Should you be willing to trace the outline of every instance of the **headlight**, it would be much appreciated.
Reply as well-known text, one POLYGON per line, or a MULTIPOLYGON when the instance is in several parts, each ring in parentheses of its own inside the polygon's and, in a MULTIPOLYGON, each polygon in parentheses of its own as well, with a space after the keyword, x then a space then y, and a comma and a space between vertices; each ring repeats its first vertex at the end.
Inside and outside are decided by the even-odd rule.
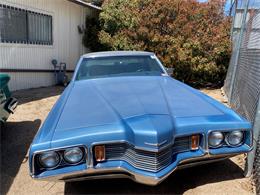
POLYGON ((224 138, 224 136, 222 132, 214 131, 216 132, 211 132, 209 135, 208 142, 210 147, 216 148, 217 147, 221 146, 223 142, 224 138))
POLYGON ((49 151, 51 152, 45 152, 41 154, 40 153, 39 160, 40 164, 45 168, 53 168, 57 166, 60 162, 60 157, 58 153, 53 151, 49 151))
POLYGON ((226 140, 227 144, 233 146, 237 146, 241 144, 243 140, 243 138, 244 136, 242 131, 233 131, 229 133, 226 136, 226 140))
POLYGON ((75 164, 81 161, 83 157, 83 153, 81 149, 77 147, 73 148, 70 148, 65 150, 64 155, 64 157, 65 161, 71 164, 75 164))

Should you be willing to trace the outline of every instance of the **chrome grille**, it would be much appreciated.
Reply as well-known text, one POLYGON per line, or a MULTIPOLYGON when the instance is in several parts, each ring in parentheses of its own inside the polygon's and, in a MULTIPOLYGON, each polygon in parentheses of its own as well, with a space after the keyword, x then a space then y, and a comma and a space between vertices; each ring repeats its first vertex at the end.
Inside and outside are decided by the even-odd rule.
POLYGON ((190 137, 183 137, 179 138, 176 138, 174 144, 174 145, 168 147, 158 152, 154 152, 146 151, 134 148, 135 147, 131 145, 126 143, 119 143, 107 144, 105 145, 106 151, 106 159, 109 160, 120 160, 125 161, 130 164, 136 168, 143 170, 154 172, 157 172, 161 170, 166 167, 174 161, 175 154, 183 152, 190 150, 190 137))

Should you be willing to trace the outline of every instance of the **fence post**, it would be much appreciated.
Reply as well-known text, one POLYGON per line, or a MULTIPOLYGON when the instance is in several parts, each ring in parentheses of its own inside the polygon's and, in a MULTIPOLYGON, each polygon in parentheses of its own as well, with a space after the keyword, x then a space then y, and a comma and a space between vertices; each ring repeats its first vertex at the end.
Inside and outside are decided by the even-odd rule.
POLYGON ((259 96, 258 104, 256 112, 256 114, 253 127, 253 147, 252 151, 248 153, 247 159, 245 167, 244 175, 247 177, 251 176, 253 171, 253 168, 255 157, 257 145, 257 143, 260 133, 260 98, 259 96))
POLYGON ((234 85, 235 77, 238 64, 239 54, 240 54, 240 50, 242 43, 243 35, 246 28, 246 21, 247 15, 249 4, 249 0, 244 0, 246 1, 244 10, 242 19, 240 31, 239 38, 234 50, 236 51, 234 59, 234 66, 233 73, 231 75, 231 79, 229 92, 228 97, 230 104, 231 102, 232 94, 234 85))

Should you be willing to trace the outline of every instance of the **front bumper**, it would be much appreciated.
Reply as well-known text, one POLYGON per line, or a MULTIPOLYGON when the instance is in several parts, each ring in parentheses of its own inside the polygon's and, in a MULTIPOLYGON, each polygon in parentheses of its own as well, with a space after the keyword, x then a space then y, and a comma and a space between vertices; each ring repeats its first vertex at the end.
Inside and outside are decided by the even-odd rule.
POLYGON ((243 145, 228 153, 218 154, 213 155, 208 152, 203 152, 203 150, 194 151, 181 153, 177 154, 174 162, 164 169, 156 173, 151 172, 137 169, 130 165, 126 162, 122 161, 109 161, 99 164, 95 166, 91 166, 84 164, 79 165, 56 170, 46 171, 38 175, 30 175, 35 179, 47 180, 60 181, 76 181, 94 179, 120 178, 128 178, 136 182, 148 185, 156 185, 160 183, 165 179, 173 172, 177 169, 202 164, 213 162, 234 156, 241 153, 245 153, 251 150, 250 146, 243 145))

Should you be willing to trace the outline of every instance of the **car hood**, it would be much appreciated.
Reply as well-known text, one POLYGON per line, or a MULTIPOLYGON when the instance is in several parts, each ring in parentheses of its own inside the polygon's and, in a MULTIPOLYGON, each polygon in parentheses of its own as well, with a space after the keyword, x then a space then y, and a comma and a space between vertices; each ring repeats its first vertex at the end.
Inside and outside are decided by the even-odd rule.
POLYGON ((170 141, 182 127, 188 130, 187 124, 196 129, 201 130, 202 123, 212 123, 212 120, 219 121, 225 118, 223 110, 214 105, 217 102, 209 98, 196 90, 167 76, 140 76, 138 77, 118 77, 75 81, 71 87, 71 90, 58 120, 53 138, 53 140, 61 140, 70 137, 75 137, 86 136, 95 137, 94 141, 98 141, 97 137, 101 136, 101 142, 107 139, 112 140, 129 140, 135 144, 140 146, 144 146, 144 141, 151 145, 155 144, 159 145, 170 141), (191 120, 186 124, 183 118, 191 120))
POLYGON ((101 125, 115 123, 119 120, 146 115, 168 115, 172 117, 193 117, 205 115, 222 115, 223 112, 205 100, 200 96, 194 92, 194 89, 185 87, 179 82, 168 77, 161 77, 157 76, 151 77, 150 76, 144 77, 119 77, 100 79, 96 79, 80 81, 76 81, 71 91, 57 125, 57 129, 68 129, 101 125))

